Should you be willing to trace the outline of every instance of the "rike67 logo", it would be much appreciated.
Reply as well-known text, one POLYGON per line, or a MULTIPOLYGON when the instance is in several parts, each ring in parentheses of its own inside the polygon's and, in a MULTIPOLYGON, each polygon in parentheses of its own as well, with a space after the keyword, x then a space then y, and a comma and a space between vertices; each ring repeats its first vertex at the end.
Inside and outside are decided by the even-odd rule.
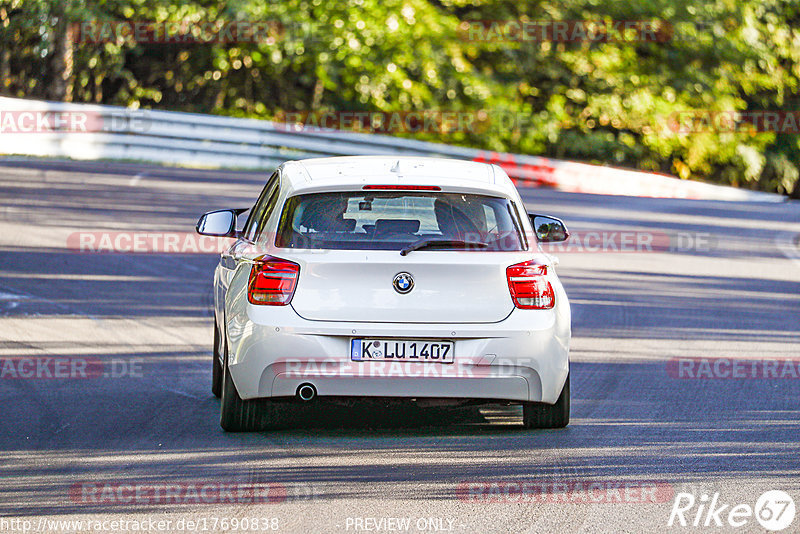
POLYGON ((796 512, 794 500, 788 493, 780 490, 771 490, 763 493, 755 501, 754 505, 747 503, 727 503, 717 491, 711 495, 704 493, 698 497, 693 493, 683 492, 676 494, 672 509, 667 523, 668 527, 678 526, 683 527, 718 527, 726 530, 751 525, 754 518, 767 531, 781 531, 790 526, 794 520, 796 512))

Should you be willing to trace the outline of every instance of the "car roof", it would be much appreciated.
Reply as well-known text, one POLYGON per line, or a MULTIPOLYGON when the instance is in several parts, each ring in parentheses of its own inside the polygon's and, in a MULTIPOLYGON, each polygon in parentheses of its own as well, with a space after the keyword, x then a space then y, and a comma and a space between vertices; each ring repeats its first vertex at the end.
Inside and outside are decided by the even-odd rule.
POLYGON ((477 162, 441 158, 390 156, 347 156, 345 157, 317 158, 287 162, 283 164, 284 186, 295 192, 300 192, 341 190, 366 185, 436 185, 448 190, 509 193, 514 190, 513 184, 502 169, 496 166, 477 162))

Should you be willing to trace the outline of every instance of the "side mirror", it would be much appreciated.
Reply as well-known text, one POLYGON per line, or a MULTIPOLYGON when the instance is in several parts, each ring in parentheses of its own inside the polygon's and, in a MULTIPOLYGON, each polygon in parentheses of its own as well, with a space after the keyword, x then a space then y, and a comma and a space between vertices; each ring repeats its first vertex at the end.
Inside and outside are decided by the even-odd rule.
POLYGON ((563 221, 553 217, 542 215, 528 214, 536 235, 538 242, 562 242, 567 240, 570 235, 563 221))
POLYGON ((219 210, 208 212, 201 216, 197 223, 196 228, 197 233, 203 235, 217 237, 236 237, 236 220, 238 210, 229 209, 231 210, 219 210))

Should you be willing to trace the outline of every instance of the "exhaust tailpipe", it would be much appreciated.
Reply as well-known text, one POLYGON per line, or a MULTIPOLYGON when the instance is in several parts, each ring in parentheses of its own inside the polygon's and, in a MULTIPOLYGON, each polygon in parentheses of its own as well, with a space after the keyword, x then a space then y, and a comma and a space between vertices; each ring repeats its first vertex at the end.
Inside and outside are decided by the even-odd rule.
POLYGON ((306 383, 299 386, 297 390, 297 395, 299 399, 305 402, 308 402, 314 399, 317 393, 315 387, 311 384, 306 383))

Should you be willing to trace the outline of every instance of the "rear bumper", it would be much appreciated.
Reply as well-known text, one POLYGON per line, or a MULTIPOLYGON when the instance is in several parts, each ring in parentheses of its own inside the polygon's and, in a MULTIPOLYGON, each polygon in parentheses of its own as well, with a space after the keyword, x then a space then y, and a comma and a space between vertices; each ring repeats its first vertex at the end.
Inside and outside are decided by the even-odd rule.
MULTIPOLYGON (((531 382, 520 376, 488 378, 468 381, 462 378, 425 378, 407 379, 396 377, 352 377, 344 378, 324 376, 312 376, 300 378, 286 375, 279 375, 274 378, 271 391, 273 397, 294 396, 299 386, 306 383, 314 384, 319 396, 358 397, 440 398, 464 398, 510 400, 527 400, 530 395, 531 382)), ((537 380, 533 386, 536 392, 540 391, 540 385, 537 380)))
POLYGON ((241 398, 294 396, 300 384, 313 384, 319 396, 490 399, 495 400, 556 402, 569 371, 568 354, 570 331, 569 310, 515 310, 504 320, 497 323, 475 324, 357 323, 310 321, 300 317, 289 307, 260 307, 248 305, 246 312, 232 318, 228 322, 230 372, 241 398), (352 338, 370 338, 448 339, 455 341, 454 364, 397 362, 350 361, 350 343, 352 338))

